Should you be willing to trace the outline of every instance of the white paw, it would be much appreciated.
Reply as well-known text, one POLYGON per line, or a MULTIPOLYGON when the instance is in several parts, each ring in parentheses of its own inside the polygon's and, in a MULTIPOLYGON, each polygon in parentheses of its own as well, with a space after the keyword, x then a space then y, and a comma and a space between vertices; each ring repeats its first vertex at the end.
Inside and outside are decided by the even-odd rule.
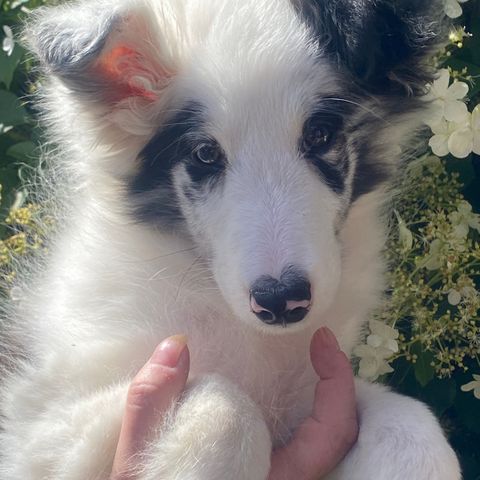
POLYGON ((156 445, 150 450, 146 472, 141 478, 145 480, 224 480, 266 480, 270 466, 271 439, 265 422, 257 406, 236 386, 219 376, 208 376, 192 385, 167 424, 156 445))
POLYGON ((341 464, 329 478, 330 480, 461 480, 460 468, 456 455, 449 445, 436 419, 426 406, 416 400, 393 393, 381 386, 357 383, 358 408, 360 419, 360 433, 357 443, 341 464))

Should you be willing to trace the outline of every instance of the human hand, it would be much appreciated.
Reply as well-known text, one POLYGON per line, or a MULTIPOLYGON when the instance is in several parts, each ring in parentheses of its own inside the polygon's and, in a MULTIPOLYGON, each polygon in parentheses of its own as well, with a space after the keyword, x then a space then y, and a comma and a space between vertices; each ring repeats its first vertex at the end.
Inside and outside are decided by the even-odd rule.
POLYGON ((334 335, 328 328, 323 327, 316 331, 311 341, 310 354, 313 367, 320 379, 316 387, 312 413, 296 430, 289 444, 273 452, 269 480, 319 480, 334 469, 356 442, 358 434, 358 424, 353 373, 347 356, 342 352, 334 335))
MULTIPOLYGON (((268 480, 317 480, 332 470, 340 461, 354 444, 358 433, 353 376, 348 359, 340 350, 332 331, 322 327, 313 336, 311 344, 311 361, 320 379, 316 387, 314 404, 312 414, 297 429, 288 445, 272 453, 271 468, 268 480)), ((128 393, 126 407, 112 472, 111 480, 120 480, 133 479, 129 473, 129 463, 144 447, 148 441, 151 425, 155 425, 184 389, 189 372, 189 354, 185 336, 175 336, 167 339, 159 345, 150 359, 133 380, 128 393)))
POLYGON ((159 344, 150 358, 135 377, 129 388, 123 420, 110 480, 134 480, 130 471, 136 467, 131 463, 137 454, 142 451, 149 439, 152 425, 156 425, 163 415, 184 390, 188 375, 190 359, 186 336, 177 335, 168 338, 159 344))

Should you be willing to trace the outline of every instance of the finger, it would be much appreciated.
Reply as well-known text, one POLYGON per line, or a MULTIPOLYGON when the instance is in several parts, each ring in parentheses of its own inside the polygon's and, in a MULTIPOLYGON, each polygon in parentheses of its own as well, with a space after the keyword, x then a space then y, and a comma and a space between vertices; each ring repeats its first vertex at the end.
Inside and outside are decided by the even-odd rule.
POLYGON ((329 473, 341 460, 349 450, 356 440, 358 432, 353 374, 347 357, 340 349, 334 335, 329 329, 321 328, 313 336, 311 344, 311 358, 313 366, 320 379, 316 387, 312 415, 303 422, 294 434, 290 443, 286 446, 274 452, 269 480, 315 480, 329 473))
POLYGON ((170 407, 172 403, 184 389, 187 380, 189 368, 189 354, 185 336, 177 335, 166 339, 157 347, 149 360, 134 378, 129 388, 121 430, 113 467, 112 479, 122 480, 122 472, 127 472, 129 459, 141 451, 147 441, 152 426, 158 424, 158 420, 170 407))
POLYGON ((312 339, 310 352, 312 364, 320 379, 316 387, 314 405, 312 417, 333 428, 342 419, 356 419, 356 403, 353 371, 348 357, 342 352, 334 335, 328 328, 324 327, 317 330, 312 339))

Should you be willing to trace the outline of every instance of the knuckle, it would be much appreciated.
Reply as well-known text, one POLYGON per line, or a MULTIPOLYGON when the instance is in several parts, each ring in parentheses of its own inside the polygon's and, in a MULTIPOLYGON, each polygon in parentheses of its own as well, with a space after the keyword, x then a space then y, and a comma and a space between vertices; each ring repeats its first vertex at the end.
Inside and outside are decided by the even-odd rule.
POLYGON ((128 391, 127 398, 127 407, 133 409, 142 409, 147 407, 151 405, 153 397, 157 394, 158 390, 158 386, 144 381, 138 381, 134 380, 130 386, 128 391))
POLYGON ((144 368, 139 372, 130 385, 127 396, 127 407, 138 409, 146 408, 163 396, 168 395, 174 384, 177 377, 176 373, 163 368, 144 368))
POLYGON ((161 369, 144 369, 134 378, 128 390, 127 399, 127 406, 134 408, 144 408, 150 405, 162 395, 162 392, 167 393, 174 382, 176 377, 174 373, 161 369))

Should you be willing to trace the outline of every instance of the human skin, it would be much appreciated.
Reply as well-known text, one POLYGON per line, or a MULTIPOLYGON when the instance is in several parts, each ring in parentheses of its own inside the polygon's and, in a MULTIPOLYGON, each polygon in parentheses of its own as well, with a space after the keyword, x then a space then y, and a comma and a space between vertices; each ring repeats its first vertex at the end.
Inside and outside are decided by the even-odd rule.
MULTIPOLYGON (((348 452, 357 439, 358 429, 353 373, 347 356, 342 352, 334 335, 328 328, 322 327, 312 337, 310 349, 311 362, 319 378, 316 388, 311 415, 302 422, 286 446, 272 452, 271 468, 268 480, 318 480, 333 470, 348 452)), ((153 354, 132 381, 128 394, 123 420, 112 471, 111 480, 132 480, 130 460, 141 452, 148 440, 151 425, 157 423, 163 414, 180 395, 185 387, 188 376, 190 360, 186 336, 178 335, 166 339, 158 345, 153 354)))

